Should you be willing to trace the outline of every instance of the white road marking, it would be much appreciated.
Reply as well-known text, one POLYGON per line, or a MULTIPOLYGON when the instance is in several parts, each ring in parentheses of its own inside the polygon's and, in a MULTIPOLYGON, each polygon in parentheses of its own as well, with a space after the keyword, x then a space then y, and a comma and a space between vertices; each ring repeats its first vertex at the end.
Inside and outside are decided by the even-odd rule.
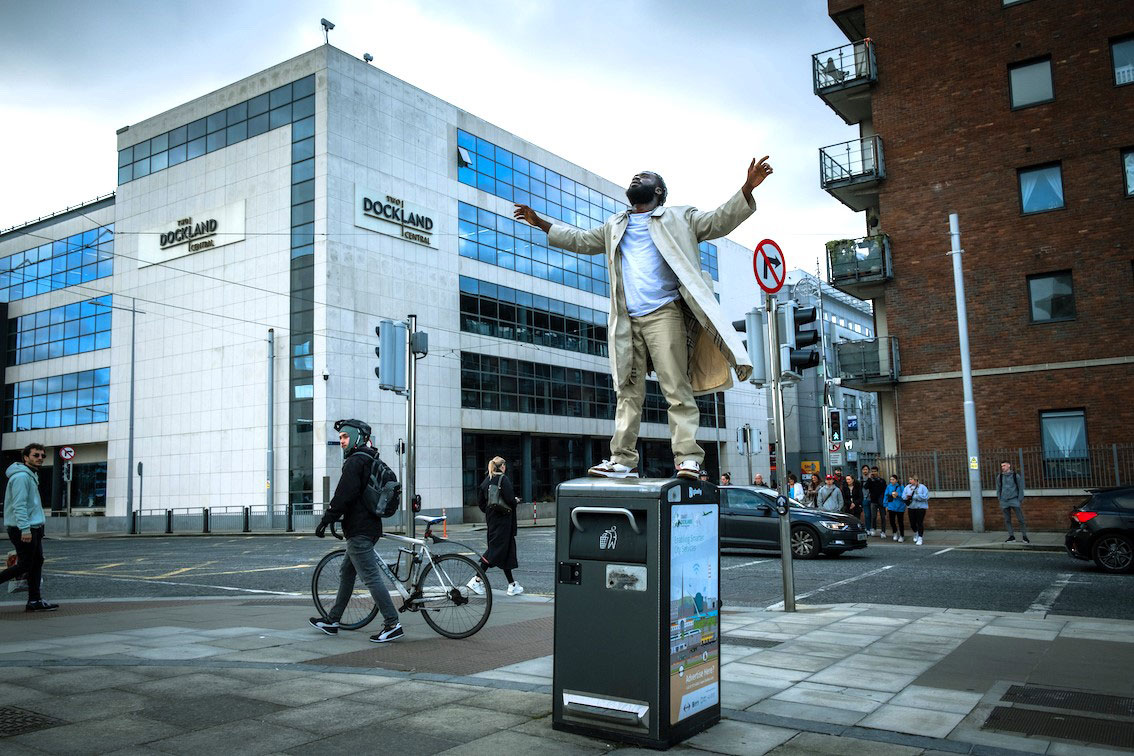
POLYGON ((1052 584, 1042 591, 1025 613, 1032 615, 1046 615, 1052 608, 1054 604, 1067 584, 1071 582, 1072 573, 1060 573, 1052 584))
POLYGON ((943 554, 951 551, 954 550, 954 547, 950 547, 938 551, 933 553, 932 555, 934 556, 943 554))
MULTIPOLYGON (((797 594, 796 601, 808 598, 816 594, 866 578, 881 573, 894 567, 896 565, 888 565, 880 568, 862 573, 856 576, 825 585, 808 592, 801 594, 797 594)), ((776 610, 783 609, 784 603, 782 600, 766 607, 766 610, 776 610)))
POLYGON ((134 582, 175 586, 196 587, 228 591, 297 597, 307 595, 302 593, 265 590, 181 582, 166 581, 141 578, 112 577, 107 575, 90 575, 61 571, 57 572, 53 571, 45 573, 60 576, 96 578, 102 580, 107 580, 121 582, 134 582))
POLYGON ((722 568, 722 570, 731 570, 749 566, 761 564, 772 560, 768 559, 761 560, 751 561, 722 568))

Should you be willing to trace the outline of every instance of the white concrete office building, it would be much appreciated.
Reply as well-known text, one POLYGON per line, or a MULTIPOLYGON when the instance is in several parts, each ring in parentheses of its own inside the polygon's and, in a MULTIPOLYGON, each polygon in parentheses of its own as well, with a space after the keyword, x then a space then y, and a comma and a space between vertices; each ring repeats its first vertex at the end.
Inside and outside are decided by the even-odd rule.
MULTIPOLYGON (((372 424, 382 457, 397 468, 396 441, 405 437, 405 399, 378 388, 375 326, 383 319, 402 320, 412 313, 429 337, 429 354, 417 362, 417 487, 426 510, 441 510, 459 521, 489 458, 504 455, 524 501, 551 499, 555 485, 608 455, 614 404, 606 353, 608 278, 605 262, 548 248, 545 234, 511 220, 512 201, 524 201, 550 220, 591 228, 624 206, 623 188, 327 45, 119 131, 116 193, 0 233, 0 299, 7 304, 3 448, 8 456, 33 440, 48 445, 53 472, 44 477, 45 500, 64 508, 58 450, 67 445, 75 451, 71 504, 75 509, 119 518, 127 513, 128 477, 133 476, 130 507, 147 511, 321 503, 337 481, 342 459, 332 422, 354 416, 372 424), (269 353, 275 376, 269 391, 269 353)), ((747 465, 735 446, 737 426, 767 426, 764 393, 745 385, 700 401, 707 469, 739 471, 747 465)), ((672 472, 664 401, 652 380, 642 428, 643 467, 648 475, 672 472)), ((702 245, 702 266, 717 280, 720 260, 750 260, 751 252, 724 239, 702 245)), ((721 187, 721 196, 697 198, 702 206, 725 201, 734 187, 721 187)), ((766 453, 753 464, 766 469, 766 453)))

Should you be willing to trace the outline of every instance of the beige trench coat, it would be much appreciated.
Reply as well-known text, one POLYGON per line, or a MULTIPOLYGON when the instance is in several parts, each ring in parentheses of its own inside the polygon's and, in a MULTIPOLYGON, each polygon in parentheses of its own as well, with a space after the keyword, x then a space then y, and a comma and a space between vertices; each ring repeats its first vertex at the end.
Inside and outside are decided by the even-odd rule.
MULTIPOLYGON (((695 321, 691 333, 692 354, 689 367, 691 384, 695 395, 727 390, 732 384, 730 366, 742 382, 753 372, 751 362, 736 331, 726 319, 714 295, 710 276, 701 270, 698 243, 728 235, 757 209, 739 191, 715 211, 703 212, 691 206, 659 207, 652 212, 648 225, 652 240, 680 282, 679 291, 695 321)), ((620 242, 628 224, 628 210, 613 216, 602 226, 586 231, 554 224, 548 232, 549 245, 592 256, 605 252, 611 283, 611 308, 608 320, 608 342, 614 386, 621 388, 631 377, 631 327, 623 290, 620 242)))

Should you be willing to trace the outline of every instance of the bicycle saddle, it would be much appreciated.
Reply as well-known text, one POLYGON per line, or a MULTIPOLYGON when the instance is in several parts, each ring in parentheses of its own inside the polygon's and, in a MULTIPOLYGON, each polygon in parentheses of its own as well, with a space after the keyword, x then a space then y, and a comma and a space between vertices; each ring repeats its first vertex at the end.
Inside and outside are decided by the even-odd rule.
POLYGON ((430 525, 438 524, 446 520, 448 516, 436 516, 432 517, 424 515, 417 515, 414 520, 430 525))

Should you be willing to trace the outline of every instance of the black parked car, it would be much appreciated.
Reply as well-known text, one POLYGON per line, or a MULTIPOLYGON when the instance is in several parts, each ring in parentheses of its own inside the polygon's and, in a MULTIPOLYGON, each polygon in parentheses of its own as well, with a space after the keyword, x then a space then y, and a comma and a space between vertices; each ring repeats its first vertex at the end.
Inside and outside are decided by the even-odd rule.
MULTIPOLYGON (((774 490, 745 486, 726 486, 720 488, 720 547, 740 547, 776 551, 780 551, 779 520, 775 505, 777 494, 774 490)), ((822 553, 834 556, 849 550, 867 548, 867 532, 854 516, 802 507, 792 499, 790 512, 791 530, 791 550, 794 558, 811 559, 822 553)))
POLYGON ((1070 555, 1083 560, 1093 560, 1101 570, 1113 573, 1129 572, 1134 571, 1134 486, 1088 489, 1091 496, 1071 513, 1072 526, 1065 538, 1065 545, 1070 555))

